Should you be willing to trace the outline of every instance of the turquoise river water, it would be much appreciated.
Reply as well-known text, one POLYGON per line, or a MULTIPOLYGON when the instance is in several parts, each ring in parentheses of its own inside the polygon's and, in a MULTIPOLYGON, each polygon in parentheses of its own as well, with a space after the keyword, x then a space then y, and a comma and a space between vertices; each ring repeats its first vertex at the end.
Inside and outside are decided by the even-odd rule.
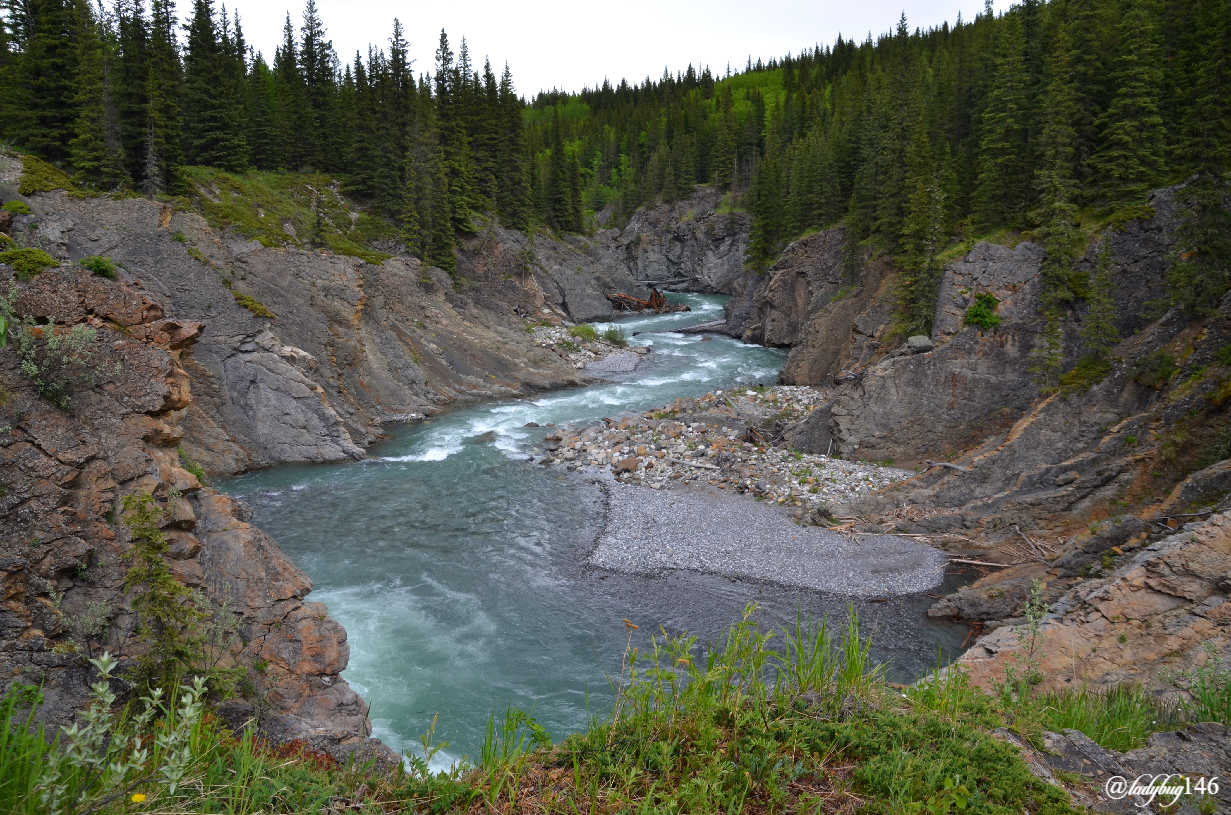
MULTIPOLYGON (((848 599, 682 572, 654 579, 598 572, 582 566, 601 521, 601 494, 576 476, 528 461, 530 447, 549 431, 522 425, 598 420, 731 386, 773 381, 785 358, 784 352, 724 338, 681 335, 671 330, 721 317, 722 297, 672 295, 692 305, 691 313, 627 318, 618 323, 636 344, 653 343, 654 351, 634 373, 609 375, 615 381, 459 410, 397 430, 362 462, 312 466, 284 466, 227 480, 221 488, 254 506, 254 522, 270 533, 315 583, 310 599, 323 602, 348 632, 352 658, 344 677, 370 702, 374 734, 395 749, 412 749, 438 713, 436 736, 451 743, 434 762, 442 766, 480 751, 490 714, 501 716, 509 705, 527 710, 558 740, 611 708, 609 676, 617 674, 628 639, 624 618, 639 624, 632 645, 645 645, 651 631, 691 632, 704 643, 717 641, 750 600, 760 603, 760 623, 771 628, 803 614, 841 618, 847 614, 848 599)), ((932 598, 918 596, 854 605, 891 677, 906 682, 957 653, 968 629, 925 617, 932 598)))

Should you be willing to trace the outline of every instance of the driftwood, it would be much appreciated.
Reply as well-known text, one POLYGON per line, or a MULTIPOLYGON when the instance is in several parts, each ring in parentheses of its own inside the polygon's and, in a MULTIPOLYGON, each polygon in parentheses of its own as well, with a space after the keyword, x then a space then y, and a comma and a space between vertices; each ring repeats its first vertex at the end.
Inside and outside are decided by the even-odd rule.
POLYGON ((970 468, 962 467, 961 466, 945 462, 938 462, 930 460, 925 460, 925 463, 929 469, 937 467, 941 467, 951 469, 963 473, 967 473, 971 471, 970 468))
POLYGON ((956 558, 950 558, 947 562, 962 564, 988 567, 1003 568, 1010 568, 1008 567, 1018 564, 1003 564, 979 561, 970 559, 956 558))
POLYGON ((690 307, 685 305, 674 305, 667 301, 665 294, 651 287, 649 299, 645 300, 623 294, 606 294, 614 309, 630 311, 652 310, 658 313, 666 313, 690 311, 690 307))
POLYGON ((1040 547, 1032 540, 1021 531, 1018 525, 1014 525, 1013 528, 1020 537, 1024 539, 1038 557, 1040 561, 1045 561, 1046 557, 1040 547))

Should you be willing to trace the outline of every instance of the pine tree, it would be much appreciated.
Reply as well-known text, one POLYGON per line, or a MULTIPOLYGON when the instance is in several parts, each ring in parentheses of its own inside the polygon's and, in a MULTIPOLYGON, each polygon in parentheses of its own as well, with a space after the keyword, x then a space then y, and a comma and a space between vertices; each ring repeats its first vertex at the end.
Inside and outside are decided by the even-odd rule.
POLYGON ((721 189, 728 189, 733 184, 736 161, 736 120, 732 95, 730 85, 725 85, 719 98, 717 130, 712 165, 715 185, 721 189))
POLYGON ((76 0, 76 71, 74 84, 77 90, 74 103, 78 113, 73 129, 74 137, 70 142, 71 160, 77 182, 105 190, 114 190, 127 181, 115 100, 110 43, 105 41, 100 22, 96 19, 88 0, 76 0))
POLYGON ((1105 362, 1109 357, 1111 348, 1119 342, 1120 336, 1115 324, 1115 287, 1112 275, 1112 240, 1106 236, 1102 239, 1096 263, 1089 282, 1088 308, 1080 332, 1090 356, 1097 362, 1105 362))
POLYGON ((115 105, 117 112, 126 172, 132 178, 141 178, 146 128, 148 94, 146 83, 149 71, 150 49, 149 23, 142 0, 116 0, 114 17, 116 40, 112 65, 115 105))
POLYGON ((1025 43, 1018 14, 1011 13, 1005 16, 1004 28, 997 43, 998 55, 993 81, 982 116, 983 135, 980 142, 978 185, 975 195, 980 223, 986 227, 1001 225, 1017 226, 1022 222, 1028 200, 1030 159, 1028 138, 1029 126, 1028 76, 1025 60, 1025 43))
POLYGON ((907 188, 910 193, 905 209, 906 215, 902 229, 900 263, 904 269, 900 296, 904 329, 911 334, 927 334, 931 330, 942 269, 938 257, 947 242, 948 230, 948 195, 945 162, 935 161, 925 120, 920 115, 907 155, 907 188))
POLYGON ((525 150, 521 100, 516 96, 510 69, 506 62, 501 78, 498 92, 500 136, 497 143, 498 157, 499 187, 497 205, 502 219, 509 226, 520 229, 526 229, 530 212, 530 185, 525 150))
POLYGON ((185 69, 184 96, 184 129, 188 160, 193 163, 241 172, 247 165, 247 149, 235 103, 236 97, 229 38, 219 37, 212 0, 194 0, 193 16, 189 25, 185 69))
POLYGON ((69 158, 69 145, 76 116, 74 86, 76 50, 74 43, 75 0, 29 0, 24 4, 30 33, 21 62, 23 92, 20 113, 22 121, 19 130, 22 143, 33 153, 53 162, 61 162, 69 158))
POLYGON ((1042 271, 1043 288, 1040 305, 1045 313, 1060 313, 1075 297, 1071 282, 1072 266, 1076 258, 1075 245, 1078 239, 1077 183, 1078 137, 1072 122, 1077 118, 1072 55, 1068 42, 1068 26, 1063 24, 1059 32, 1052 79, 1044 96, 1042 125, 1038 147, 1039 164, 1035 172, 1035 188, 1040 207, 1031 216, 1041 225, 1034 233, 1047 252, 1042 271))
POLYGON ((1116 94, 1111 104, 1099 120, 1104 135, 1100 148, 1090 161, 1096 182, 1109 203, 1139 202, 1160 179, 1165 147, 1163 121, 1160 111, 1160 98, 1162 81, 1160 32, 1151 0, 1129 0, 1117 27, 1120 44, 1113 75, 1116 94))
POLYGON ((182 114, 179 102, 182 89, 182 68, 175 30, 176 20, 172 0, 153 0, 151 7, 149 63, 145 86, 146 102, 141 163, 141 176, 145 193, 150 199, 165 190, 178 188, 180 182, 179 171, 184 161, 181 138, 182 128, 182 114))
POLYGON ((782 238, 782 229, 784 225, 784 204, 783 200, 784 182, 781 151, 775 129, 771 128, 764 159, 757 165, 751 188, 753 220, 749 242, 749 256, 754 269, 763 271, 776 260, 782 238))

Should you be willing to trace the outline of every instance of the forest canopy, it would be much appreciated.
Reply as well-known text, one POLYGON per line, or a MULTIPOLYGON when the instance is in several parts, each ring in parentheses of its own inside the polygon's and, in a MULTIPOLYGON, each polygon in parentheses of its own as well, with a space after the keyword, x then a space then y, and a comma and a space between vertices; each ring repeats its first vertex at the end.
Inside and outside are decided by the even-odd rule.
POLYGON ((134 190, 150 196, 184 191, 183 166, 206 165, 241 174, 248 169, 325 172, 343 179, 344 190, 398 225, 408 251, 445 269, 456 269, 454 240, 488 212, 510 227, 586 232, 599 211, 619 222, 645 203, 686 198, 699 183, 731 191, 729 204, 753 214, 748 262, 758 270, 770 265, 791 238, 843 222, 852 261, 871 252, 891 253, 902 270, 906 320, 922 331, 928 324, 945 250, 964 238, 1001 229, 1026 230, 1048 250, 1046 304, 1055 313, 1085 293, 1070 269, 1083 244, 1082 222, 1144 205, 1151 190, 1184 181, 1183 262, 1177 267, 1177 297, 1196 310, 1212 309, 1229 286, 1225 181, 1231 149, 1231 0, 1025 0, 998 16, 989 7, 972 20, 912 31, 904 15, 892 31, 862 42, 846 39, 716 76, 705 66, 642 81, 520 98, 507 63, 498 70, 440 32, 434 63, 418 73, 409 60, 407 33, 396 19, 386 43, 341 62, 312 0, 296 23, 289 16, 271 64, 247 45, 239 17, 207 0, 193 0, 181 28, 171 0, 119 0, 107 10, 83 0, 5 0, 0 52, 0 138, 71 173, 77 183, 103 191, 134 190))

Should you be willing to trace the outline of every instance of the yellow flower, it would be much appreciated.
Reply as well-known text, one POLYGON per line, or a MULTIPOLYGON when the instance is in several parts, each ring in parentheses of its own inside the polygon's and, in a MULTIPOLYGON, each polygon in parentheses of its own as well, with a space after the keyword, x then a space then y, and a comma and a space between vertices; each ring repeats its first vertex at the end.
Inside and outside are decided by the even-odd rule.
POLYGON ((146 799, 146 795, 142 793, 136 793, 131 796, 131 801, 135 803, 143 803, 146 799))

